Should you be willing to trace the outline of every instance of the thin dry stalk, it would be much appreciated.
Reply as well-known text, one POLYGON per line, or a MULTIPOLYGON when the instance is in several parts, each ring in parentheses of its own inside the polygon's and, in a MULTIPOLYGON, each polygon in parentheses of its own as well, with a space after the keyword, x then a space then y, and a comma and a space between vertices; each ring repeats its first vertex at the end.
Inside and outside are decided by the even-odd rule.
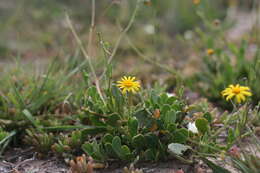
POLYGON ((92 0, 92 8, 91 19, 91 23, 89 32, 88 45, 88 49, 87 49, 90 56, 91 56, 93 55, 92 50, 92 49, 93 33, 95 25, 95 0, 92 0))
POLYGON ((66 12, 65 14, 66 18, 66 20, 71 31, 79 47, 83 54, 83 55, 86 59, 89 65, 91 71, 95 79, 95 84, 98 92, 103 102, 105 103, 105 101, 100 88, 99 80, 95 72, 94 67, 91 61, 90 57, 87 53, 84 47, 82 42, 76 32, 74 26, 73 26, 69 16, 66 12))
MULTIPOLYGON (((128 24, 122 31, 117 40, 115 45, 109 58, 107 64, 110 64, 114 57, 117 51, 122 39, 126 34, 129 30, 133 24, 136 17, 138 11, 140 7, 141 1, 142 0, 137 0, 135 8, 133 13, 130 19, 128 24)), ((100 77, 101 78, 103 78, 107 70, 107 68, 106 66, 103 72, 100 77)))

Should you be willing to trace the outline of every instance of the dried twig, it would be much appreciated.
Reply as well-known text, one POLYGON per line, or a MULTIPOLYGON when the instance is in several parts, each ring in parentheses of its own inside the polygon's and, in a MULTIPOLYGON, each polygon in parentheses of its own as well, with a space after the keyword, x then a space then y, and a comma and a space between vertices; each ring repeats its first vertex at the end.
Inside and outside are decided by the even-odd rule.
POLYGON ((66 20, 73 35, 76 40, 77 43, 80 48, 81 52, 82 50, 83 55, 86 59, 87 60, 91 71, 95 79, 95 84, 98 92, 103 102, 105 103, 105 101, 100 88, 99 80, 95 72, 95 70, 90 58, 90 57, 87 53, 84 47, 82 42, 76 32, 74 27, 73 26, 69 16, 66 12, 65 14, 66 18, 66 20))
MULTIPOLYGON (((120 44, 122 39, 129 30, 133 24, 134 21, 136 17, 138 11, 140 7, 141 1, 142 0, 137 0, 135 8, 133 13, 130 19, 128 25, 124 28, 126 29, 123 29, 117 40, 115 45, 109 58, 107 64, 110 64, 114 57, 118 49, 119 45, 120 44)), ((108 68, 106 66, 103 72, 100 77, 100 79, 103 78, 108 68)))

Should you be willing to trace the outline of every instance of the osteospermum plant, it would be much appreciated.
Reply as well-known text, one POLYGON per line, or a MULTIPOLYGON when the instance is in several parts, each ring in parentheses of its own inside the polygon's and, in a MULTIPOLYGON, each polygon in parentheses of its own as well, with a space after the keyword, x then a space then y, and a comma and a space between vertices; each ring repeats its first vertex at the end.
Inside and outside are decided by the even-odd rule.
MULTIPOLYGON (((141 86, 135 77, 125 76, 118 81, 116 86, 113 86, 103 93, 104 101, 102 101, 98 89, 90 84, 90 79, 86 79, 86 83, 90 85, 86 89, 84 81, 82 87, 71 90, 72 95, 66 102, 73 104, 72 108, 76 113, 67 120, 62 120, 55 116, 47 117, 44 111, 42 116, 37 116, 36 112, 25 111, 24 120, 28 124, 31 129, 26 131, 24 143, 35 148, 39 152, 44 153, 51 152, 60 157, 71 157, 77 154, 85 153, 96 161, 104 163, 111 160, 132 162, 138 159, 141 161, 154 161, 165 160, 174 157, 187 163, 193 163, 193 155, 202 156, 200 153, 214 153, 219 152, 220 145, 210 138, 208 138, 209 134, 214 134, 219 127, 210 127, 214 119, 214 115, 207 111, 206 107, 200 108, 189 106, 180 94, 172 95, 168 95, 162 88, 145 89, 140 93, 135 101, 136 104, 131 104, 131 95, 140 91, 141 86), (195 122, 189 125, 188 117, 193 117, 194 113, 200 115, 195 122)), ((176 89, 175 93, 181 93, 181 90, 176 89)), ((69 83, 68 86, 74 86, 74 83, 69 83)), ((101 87, 101 91, 106 90, 101 87)), ((67 112, 61 112, 62 115, 67 112)), ((50 90, 55 88, 53 86, 50 90)))

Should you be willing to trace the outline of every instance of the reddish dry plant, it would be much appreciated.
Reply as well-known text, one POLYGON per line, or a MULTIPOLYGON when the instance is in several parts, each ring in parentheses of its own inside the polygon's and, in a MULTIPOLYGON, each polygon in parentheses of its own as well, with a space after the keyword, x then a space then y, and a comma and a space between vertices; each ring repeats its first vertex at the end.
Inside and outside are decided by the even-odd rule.
POLYGON ((183 173, 185 172, 181 169, 180 169, 176 171, 174 172, 176 173, 183 173))
POLYGON ((94 161, 92 157, 85 157, 87 156, 83 154, 82 156, 76 157, 76 159, 75 160, 71 160, 70 163, 70 167, 71 173, 93 173, 94 171, 94 169, 100 169, 105 168, 105 165, 100 163, 94 163, 94 161))
POLYGON ((195 173, 206 173, 206 169, 205 169, 201 167, 197 167, 195 170, 195 173))
POLYGON ((228 152, 230 156, 237 158, 240 158, 240 148, 236 146, 235 146, 231 147, 231 148, 228 152))
POLYGON ((86 158, 86 157, 83 153, 83 155, 78 157, 74 160, 72 160, 70 161, 71 173, 93 173, 93 159, 90 157, 86 158))
POLYGON ((155 119, 159 119, 160 117, 160 110, 158 109, 156 109, 153 114, 153 116, 155 119))
POLYGON ((11 172, 12 173, 21 173, 21 172, 14 168, 11 172))
POLYGON ((124 167, 123 169, 123 173, 143 173, 142 169, 135 169, 133 164, 132 164, 128 167, 130 168, 124 167))

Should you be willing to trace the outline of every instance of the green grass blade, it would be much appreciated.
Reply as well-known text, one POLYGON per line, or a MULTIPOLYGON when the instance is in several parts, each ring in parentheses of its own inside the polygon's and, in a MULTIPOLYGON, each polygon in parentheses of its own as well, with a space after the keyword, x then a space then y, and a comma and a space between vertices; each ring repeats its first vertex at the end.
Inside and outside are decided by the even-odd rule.
POLYGON ((41 129, 48 131, 67 131, 81 129, 90 129, 95 128, 95 126, 91 126, 77 125, 79 126, 71 125, 65 125, 63 126, 58 126, 48 127, 44 127, 41 129))
POLYGON ((39 129, 39 125, 38 124, 35 120, 32 114, 26 109, 22 111, 23 114, 26 118, 28 120, 32 123, 32 125, 38 129, 39 129))

